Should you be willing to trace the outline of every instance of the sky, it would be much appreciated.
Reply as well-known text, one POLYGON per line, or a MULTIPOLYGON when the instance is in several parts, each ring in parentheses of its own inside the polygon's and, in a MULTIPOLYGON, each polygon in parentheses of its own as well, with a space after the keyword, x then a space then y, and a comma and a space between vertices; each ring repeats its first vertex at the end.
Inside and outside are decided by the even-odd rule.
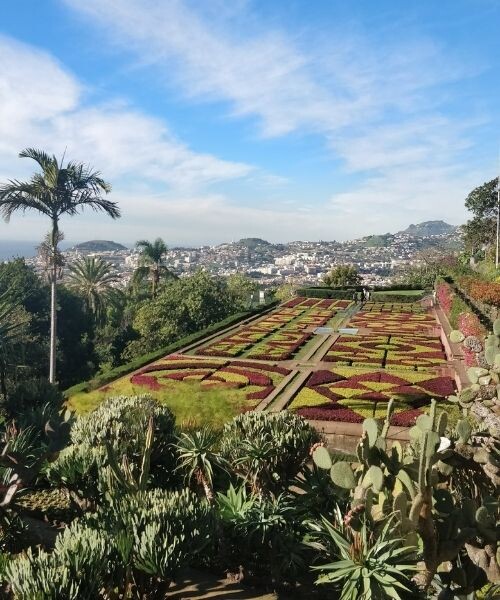
MULTIPOLYGON (((496 0, 376 0, 148 0, 22 0, 3 4, 0 22, 0 182, 30 177, 37 165, 17 155, 28 146, 92 165, 113 185, 110 198, 119 203, 123 217, 117 221, 92 213, 64 219, 61 225, 67 240, 110 239, 130 245, 139 239, 161 237, 171 246, 222 243, 246 237, 259 237, 275 242, 298 240, 342 240, 403 229, 411 223, 439 219, 458 225, 468 218, 463 203, 470 190, 497 175, 500 138, 500 3, 496 0)), ((49 227, 47 219, 32 213, 0 223, 0 240, 40 240, 49 227)))

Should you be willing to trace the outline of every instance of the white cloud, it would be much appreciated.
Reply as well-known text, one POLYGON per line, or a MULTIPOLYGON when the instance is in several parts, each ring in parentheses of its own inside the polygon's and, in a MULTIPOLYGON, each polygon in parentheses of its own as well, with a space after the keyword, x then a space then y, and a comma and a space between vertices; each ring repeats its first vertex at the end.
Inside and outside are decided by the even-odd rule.
POLYGON ((244 177, 254 170, 250 165, 222 160, 209 154, 196 153, 172 135, 164 123, 118 101, 102 105, 86 107, 83 102, 83 86, 50 55, 7 38, 0 36, 0 156, 2 167, 1 179, 21 173, 31 172, 33 165, 17 159, 18 152, 26 146, 40 147, 59 156, 65 151, 71 158, 91 163, 105 174, 106 178, 145 182, 151 185, 161 185, 184 189, 196 189, 215 182, 244 177))
MULTIPOLYGON (((450 52, 428 37, 397 33, 397 24, 387 26, 385 39, 376 41, 366 32, 338 24, 329 30, 327 39, 316 31, 308 31, 306 23, 299 34, 261 22, 248 1, 235 4, 217 3, 217 10, 210 10, 210 4, 176 0, 154 2, 150 0, 62 1, 104 28, 106 39, 129 52, 142 66, 153 67, 170 89, 175 82, 192 101, 226 101, 231 117, 256 117, 262 136, 278 136, 298 131, 322 135, 325 141, 325 152, 341 160, 342 169, 350 173, 359 173, 363 179, 350 190, 335 196, 331 205, 342 214, 355 216, 362 224, 354 224, 354 218, 333 230, 347 235, 403 226, 406 219, 447 218, 456 223, 464 218, 463 199, 466 191, 486 178, 487 164, 483 169, 473 168, 467 155, 473 144, 474 118, 445 117, 450 94, 446 86, 476 74, 475 68, 453 58, 450 52)), ((322 237, 321 206, 317 206, 317 237, 322 237)), ((303 222, 299 219, 294 237, 299 237, 303 222)))

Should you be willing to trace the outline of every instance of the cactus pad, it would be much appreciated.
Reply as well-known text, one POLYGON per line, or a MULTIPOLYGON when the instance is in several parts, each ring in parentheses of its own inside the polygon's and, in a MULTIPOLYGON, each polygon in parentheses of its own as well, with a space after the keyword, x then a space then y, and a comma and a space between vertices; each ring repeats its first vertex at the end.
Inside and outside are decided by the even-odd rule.
POLYGON ((329 470, 332 466, 332 462, 329 451, 323 446, 319 446, 314 450, 312 458, 314 462, 319 468, 329 470))
POLYGON ((334 464, 331 468, 330 472, 330 476, 334 484, 341 488, 348 489, 353 489, 356 485, 356 483, 353 471, 349 463, 341 461, 334 464))

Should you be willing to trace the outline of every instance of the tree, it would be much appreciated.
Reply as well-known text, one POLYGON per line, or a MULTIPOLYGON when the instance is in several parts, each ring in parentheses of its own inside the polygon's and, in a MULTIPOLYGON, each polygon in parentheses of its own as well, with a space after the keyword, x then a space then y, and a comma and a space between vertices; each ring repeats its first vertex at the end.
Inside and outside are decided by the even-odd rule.
POLYGON ((50 279, 51 289, 51 313, 49 379, 51 383, 55 382, 57 325, 56 324, 56 288, 58 269, 57 262, 58 248, 59 222, 62 215, 74 216, 87 207, 99 212, 104 212, 114 219, 121 215, 116 202, 105 199, 102 195, 110 192, 111 186, 101 178, 100 173, 81 163, 69 161, 64 165, 64 158, 60 160, 40 150, 29 148, 19 153, 21 158, 31 158, 40 166, 41 172, 35 174, 27 181, 11 180, 0 186, 0 213, 7 223, 15 212, 25 213, 33 210, 49 217, 51 224, 50 238, 52 253, 52 271, 50 279))
POLYGON ((228 291, 232 298, 236 306, 242 310, 248 309, 252 302, 252 296, 258 291, 258 286, 256 282, 241 273, 235 273, 227 278, 228 291))
POLYGON ((283 302, 290 300, 294 298, 296 294, 296 289, 297 289, 295 285, 291 283, 284 283, 277 288, 274 294, 275 298, 283 302))
POLYGON ((331 287, 356 286, 361 284, 361 279, 355 266, 351 265, 339 265, 331 270, 324 278, 323 280, 325 284, 331 287))
POLYGON ((200 270, 190 277, 170 281, 157 295, 154 299, 142 303, 135 316, 133 326, 141 338, 130 343, 123 355, 127 358, 131 358, 139 354, 156 350, 170 343, 179 338, 204 328, 227 317, 238 310, 228 292, 225 280, 211 277, 208 273, 200 270))
POLYGON ((481 185, 470 192, 465 201, 465 207, 472 213, 473 217, 462 228, 466 250, 473 255, 484 246, 490 246, 494 244, 496 233, 496 224, 498 197, 498 179, 496 178, 481 185))
POLYGON ((19 320, 15 318, 16 308, 20 308, 13 303, 8 292, 5 292, 0 295, 0 392, 5 400, 7 399, 6 376, 7 359, 11 344, 19 333, 24 324, 24 320, 19 320))
POLYGON ((78 293, 84 300, 87 309, 96 323, 102 323, 105 313, 107 305, 113 302, 119 292, 113 285, 119 281, 117 275, 111 272, 111 264, 100 258, 90 257, 84 257, 75 261, 69 268, 70 273, 68 281, 68 287, 78 293))
POLYGON ((136 247, 140 249, 139 265, 134 274, 134 279, 137 283, 143 281, 146 277, 150 277, 151 281, 151 295, 153 299, 156 295, 160 279, 162 275, 175 278, 175 276, 165 265, 165 255, 168 249, 166 244, 161 238, 157 238, 153 243, 146 240, 141 240, 136 243, 136 247))

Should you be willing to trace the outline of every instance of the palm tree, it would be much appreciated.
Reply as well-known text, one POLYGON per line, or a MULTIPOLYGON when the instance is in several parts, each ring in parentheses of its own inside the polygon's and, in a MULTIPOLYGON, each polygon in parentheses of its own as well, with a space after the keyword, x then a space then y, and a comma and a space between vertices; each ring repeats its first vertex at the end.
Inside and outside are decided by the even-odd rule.
POLYGON ((134 274, 134 279, 137 283, 150 275, 151 280, 151 293, 153 298, 155 297, 159 283, 162 274, 174 278, 176 277, 164 264, 167 246, 161 238, 157 238, 153 243, 146 240, 141 240, 136 243, 136 247, 140 249, 139 265, 134 274))
POLYGON ((101 322, 105 313, 106 305, 117 298, 118 290, 112 285, 119 281, 118 275, 111 272, 111 264, 100 258, 92 257, 84 257, 77 260, 69 266, 70 273, 68 283, 68 287, 76 292, 83 297, 87 309, 91 314, 96 322, 101 322))
POLYGON ((102 195, 110 192, 111 186, 101 178, 100 173, 81 163, 69 161, 64 165, 64 158, 60 160, 40 150, 29 148, 21 152, 19 156, 34 159, 42 171, 34 174, 28 181, 11 180, 0 186, 0 213, 7 223, 15 212, 25 213, 33 210, 49 217, 51 224, 50 241, 52 253, 51 294, 51 314, 49 382, 55 383, 56 351, 56 287, 58 271, 57 257, 58 251, 59 221, 62 215, 74 216, 87 207, 104 212, 114 219, 121 215, 116 202, 105 199, 102 195))

